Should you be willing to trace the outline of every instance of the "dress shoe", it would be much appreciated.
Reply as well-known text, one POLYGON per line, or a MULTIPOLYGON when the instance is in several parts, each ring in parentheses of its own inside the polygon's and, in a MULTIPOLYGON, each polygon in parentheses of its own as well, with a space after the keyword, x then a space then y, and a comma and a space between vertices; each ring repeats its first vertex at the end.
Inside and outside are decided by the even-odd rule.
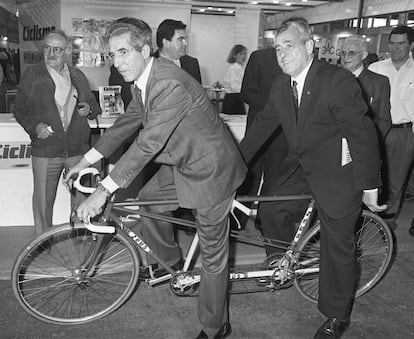
MULTIPOLYGON (((212 339, 220 339, 228 337, 231 333, 232 330, 229 322, 227 322, 222 325, 212 339)), ((207 339, 209 338, 207 334, 203 331, 202 330, 196 338, 197 339, 207 339)))
MULTIPOLYGON (((144 280, 158 278, 164 275, 168 274, 168 271, 162 267, 157 264, 153 264, 144 267, 140 267, 139 278, 140 280, 144 280)), ((182 263, 181 261, 171 266, 171 268, 175 271, 179 271, 182 267, 182 263)))
POLYGON ((340 338, 345 331, 349 325, 349 320, 341 321, 337 318, 335 317, 331 317, 327 319, 317 331, 314 337, 314 339, 325 339, 340 338))
POLYGON ((414 236, 414 217, 411 222, 411 224, 409 230, 409 234, 412 236, 414 236))

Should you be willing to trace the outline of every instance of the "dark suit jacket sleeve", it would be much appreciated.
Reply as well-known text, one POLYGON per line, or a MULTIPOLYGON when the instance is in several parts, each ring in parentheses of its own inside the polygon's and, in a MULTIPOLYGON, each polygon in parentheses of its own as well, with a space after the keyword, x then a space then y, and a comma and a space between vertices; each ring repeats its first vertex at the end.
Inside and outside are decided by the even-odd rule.
MULTIPOLYGON (((270 95, 269 99, 266 104, 264 108, 258 112, 253 123, 247 130, 245 136, 240 144, 240 148, 243 156, 247 164, 252 159, 261 147, 275 130, 280 126, 280 121, 279 117, 276 112, 276 103, 274 99, 274 96, 270 95)), ((275 81, 270 93, 273 93, 275 89, 275 81)))
POLYGON ((241 97, 244 102, 253 107, 263 107, 267 99, 267 93, 261 89, 261 85, 259 77, 260 72, 260 68, 262 63, 257 53, 253 52, 250 57, 246 66, 241 89, 241 97))
POLYGON ((332 82, 332 90, 329 96, 329 103, 330 109, 333 113, 343 135, 347 140, 351 156, 354 175, 355 185, 357 189, 372 189, 380 186, 379 174, 380 172, 380 161, 376 130, 372 121, 366 113, 367 107, 362 96, 359 85, 354 77, 348 72, 343 70, 334 73, 334 78, 332 82))
POLYGON ((158 154, 164 147, 177 126, 188 112, 188 107, 192 106, 192 98, 182 85, 178 81, 168 80, 159 80, 151 89, 147 101, 148 113, 147 122, 132 145, 116 164, 113 170, 111 171, 110 176, 120 187, 125 187, 138 175, 148 162, 158 154))
POLYGON ((391 128, 392 122, 390 112, 391 107, 390 106, 390 86, 388 78, 384 77, 380 98, 379 110, 378 115, 376 118, 377 120, 378 118, 377 125, 383 141, 391 128))

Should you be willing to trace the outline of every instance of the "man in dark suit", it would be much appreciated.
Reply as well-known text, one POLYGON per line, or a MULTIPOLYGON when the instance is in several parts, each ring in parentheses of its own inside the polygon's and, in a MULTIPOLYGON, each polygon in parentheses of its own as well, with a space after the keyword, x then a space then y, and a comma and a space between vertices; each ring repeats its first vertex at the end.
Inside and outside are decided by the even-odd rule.
POLYGON ((373 72, 364 67, 364 61, 368 54, 368 46, 366 40, 361 36, 350 36, 345 39, 341 54, 341 66, 346 69, 352 72, 361 86, 362 94, 368 106, 369 110, 368 114, 374 122, 380 137, 380 145, 382 148, 386 136, 391 128, 392 122, 390 112, 390 85, 387 77, 373 72))
MULTIPOLYGON (((245 71, 242 84, 241 93, 242 100, 249 105, 249 109, 247 119, 247 130, 249 129, 257 114, 264 107, 269 95, 273 81, 277 76, 282 74, 282 70, 278 64, 276 57, 276 52, 274 47, 255 51, 250 56, 245 71)), ((272 135, 261 148, 250 165, 248 174, 245 181, 238 191, 239 195, 257 195, 262 176, 264 181, 261 191, 261 195, 267 195, 275 180, 279 177, 280 169, 280 164, 287 154, 288 148, 286 139, 280 127, 272 135)), ((258 228, 262 229, 263 235, 272 237, 271 231, 273 228, 274 219, 266 214, 266 210, 259 206, 258 215, 256 222, 258 228)), ((275 247, 266 247, 266 252, 268 256, 275 252, 275 247)))
POLYGON ((170 19, 165 19, 159 26, 156 33, 156 41, 158 49, 154 54, 155 58, 161 57, 165 58, 173 62, 183 69, 197 80, 200 84, 202 83, 200 70, 198 60, 188 55, 186 50, 188 45, 187 40, 186 26, 183 22, 170 19))
MULTIPOLYGON (((241 143, 241 148, 246 161, 250 161, 267 138, 281 125, 289 145, 289 153, 282 165, 282 173, 278 184, 273 187, 273 194, 291 194, 312 193, 316 202, 321 223, 321 237, 318 309, 328 318, 315 334, 315 338, 339 338, 349 323, 350 315, 355 289, 355 261, 354 226, 360 213, 363 201, 372 211, 380 211, 387 207, 377 205, 380 165, 379 153, 375 128, 370 118, 366 115, 367 107, 362 97, 359 85, 349 72, 319 60, 313 60, 314 43, 310 27, 304 18, 291 18, 282 23, 277 32, 276 41, 276 51, 279 64, 285 74, 276 77, 266 106, 257 116, 241 143)), ((296 211, 298 206, 291 202, 272 203, 275 214, 287 211, 296 211)), ((274 225, 281 233, 285 225, 274 225)))
MULTIPOLYGON (((203 328, 197 338, 224 338, 230 334, 231 328, 228 321, 227 300, 229 236, 228 215, 236 190, 245 177, 246 167, 236 144, 222 120, 214 109, 201 85, 184 71, 165 59, 154 59, 151 55, 151 29, 145 22, 136 19, 133 25, 128 17, 125 23, 120 20, 111 24, 106 33, 110 53, 116 67, 126 82, 134 82, 133 98, 125 114, 117 119, 113 126, 109 128, 98 142, 65 177, 69 178, 74 173, 105 156, 109 155, 117 146, 137 129, 143 127, 136 139, 111 172, 85 202, 78 207, 77 214, 83 220, 98 213, 111 193, 120 187, 126 187, 149 161, 153 160, 162 166, 140 192, 139 199, 178 199, 178 204, 142 207, 146 211, 168 213, 180 207, 194 209, 197 220, 197 229, 200 239, 200 249, 202 269, 199 298, 199 318, 203 328)), ((171 265, 180 262, 180 249, 175 241, 171 223, 143 218, 142 233, 144 239, 162 260, 171 265)), ((153 265, 150 271, 155 277, 159 267, 153 265)))

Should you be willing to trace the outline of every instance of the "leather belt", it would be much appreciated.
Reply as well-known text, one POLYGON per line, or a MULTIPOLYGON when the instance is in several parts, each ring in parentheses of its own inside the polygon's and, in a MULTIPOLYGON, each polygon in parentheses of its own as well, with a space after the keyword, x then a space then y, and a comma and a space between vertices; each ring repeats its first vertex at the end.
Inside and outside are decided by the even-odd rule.
POLYGON ((392 124, 392 128, 411 128, 412 126, 412 122, 407 122, 409 123, 396 124, 392 124))

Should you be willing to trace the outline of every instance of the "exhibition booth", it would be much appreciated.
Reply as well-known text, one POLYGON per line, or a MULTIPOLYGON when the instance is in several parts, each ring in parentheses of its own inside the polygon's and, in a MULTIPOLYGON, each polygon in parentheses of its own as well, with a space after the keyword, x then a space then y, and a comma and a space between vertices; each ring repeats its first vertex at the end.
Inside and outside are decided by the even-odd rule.
MULTIPOLYGON (((17 123, 12 114, 0 114, 0 187, 2 187, 2 192, 0 195, 0 227, 5 226, 24 226, 33 225, 32 204, 33 182, 30 153, 30 139, 28 135, 21 126, 17 123)), ((70 214, 70 194, 60 181, 58 188, 54 210, 53 221, 54 225, 68 222, 70 214)), ((238 115, 221 115, 225 123, 229 128, 237 141, 240 141, 244 136, 246 121, 246 116, 238 115)), ((90 125, 92 129, 99 129, 101 134, 107 128, 111 126, 116 118, 104 118, 100 117, 96 120, 90 121, 90 125)))

